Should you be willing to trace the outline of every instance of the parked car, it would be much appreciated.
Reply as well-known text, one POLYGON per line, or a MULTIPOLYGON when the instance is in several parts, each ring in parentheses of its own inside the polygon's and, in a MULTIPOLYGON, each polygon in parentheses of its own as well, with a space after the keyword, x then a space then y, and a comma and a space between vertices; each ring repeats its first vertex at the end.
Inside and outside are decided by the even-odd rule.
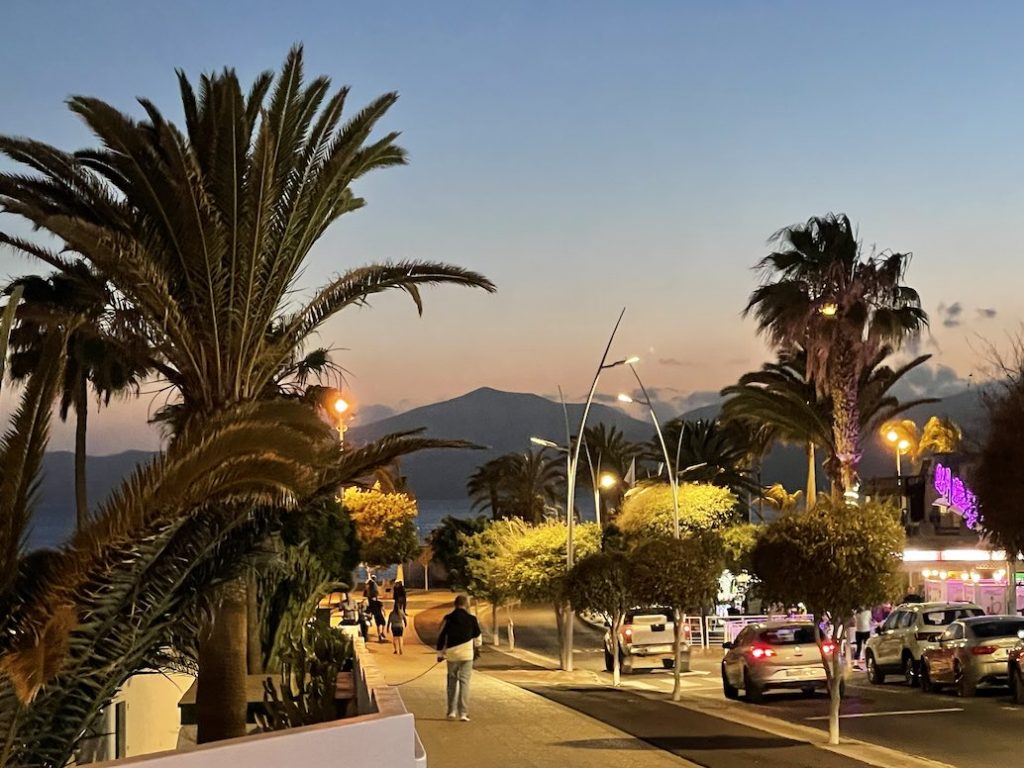
MULTIPOLYGON (((825 641, 820 652, 816 642, 814 624, 808 621, 777 621, 747 625, 733 641, 722 644, 726 652, 721 665, 723 692, 727 699, 737 699, 742 688, 748 701, 756 703, 762 700, 765 691, 775 689, 798 689, 811 694, 817 689, 829 689, 824 663, 836 650, 835 645, 825 641)), ((841 696, 845 686, 840 680, 841 696)))
POLYGON ((922 656, 921 683, 923 691, 933 691, 947 685, 954 686, 958 695, 963 697, 974 696, 979 684, 990 683, 1006 685, 1009 681, 1008 670, 1009 653, 1024 635, 1024 618, 1011 615, 981 616, 954 621, 940 636, 938 646, 925 651, 922 656))
POLYGON ((1009 650, 1007 664, 1008 682, 1014 704, 1024 704, 1024 639, 1019 639, 1015 646, 1009 650))
MULTIPOLYGON (((674 636, 673 612, 671 608, 659 607, 636 608, 627 612, 620 634, 620 667, 622 672, 629 673, 641 668, 660 668, 671 669, 674 664, 673 646, 674 636)), ((681 646, 681 671, 690 671, 690 635, 688 626, 684 625, 681 646)), ((608 672, 613 669, 612 632, 610 626, 606 631, 604 640, 605 650, 605 667, 608 672)))
POLYGON ((872 684, 883 684, 888 674, 901 674, 909 686, 917 686, 919 679, 921 657, 926 650, 938 647, 938 639, 950 624, 958 620, 984 615, 983 609, 972 603, 927 602, 914 604, 904 603, 895 608, 866 644, 865 659, 869 679, 872 684))

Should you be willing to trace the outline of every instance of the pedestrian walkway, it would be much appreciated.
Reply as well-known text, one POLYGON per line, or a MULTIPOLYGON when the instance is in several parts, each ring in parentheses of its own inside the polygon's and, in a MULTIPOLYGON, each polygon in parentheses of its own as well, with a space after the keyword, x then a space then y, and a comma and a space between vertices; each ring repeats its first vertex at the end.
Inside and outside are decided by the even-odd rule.
MULTIPOLYGON (((406 654, 394 655, 391 644, 368 643, 374 658, 390 684, 397 685, 408 710, 415 715, 417 729, 426 752, 428 768, 478 768, 482 766, 513 765, 519 768, 570 768, 599 765, 603 768, 692 768, 695 764, 674 756, 592 718, 481 671, 474 673, 471 686, 470 722, 448 721, 445 716, 445 664, 435 664, 436 654, 411 631, 406 634, 406 654)), ((445 593, 412 593, 409 599, 410 614, 441 602, 445 593)))
POLYGON ((710 768, 865 768, 869 765, 890 768, 918 768, 938 765, 894 751, 855 742, 824 749, 820 733, 762 716, 760 723, 745 722, 710 708, 698 698, 676 705, 663 693, 612 689, 592 671, 561 672, 531 661, 529 657, 486 648, 474 674, 471 687, 470 724, 445 719, 446 665, 437 663, 433 645, 438 624, 454 595, 445 592, 411 593, 409 603, 411 618, 405 656, 393 655, 391 643, 368 645, 389 683, 398 687, 407 708, 416 717, 416 727, 425 748, 429 768, 479 768, 482 764, 569 768, 598 765, 606 768, 679 768, 698 766, 710 768))

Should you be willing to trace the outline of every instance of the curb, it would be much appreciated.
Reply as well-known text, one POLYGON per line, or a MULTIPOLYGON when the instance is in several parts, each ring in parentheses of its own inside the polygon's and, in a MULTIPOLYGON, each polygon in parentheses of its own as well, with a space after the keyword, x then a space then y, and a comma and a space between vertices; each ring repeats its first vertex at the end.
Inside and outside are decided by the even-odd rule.
POLYGON ((852 738, 842 738, 839 745, 824 744, 822 731, 812 727, 791 723, 762 713, 756 712, 722 703, 715 702, 716 706, 703 706, 691 701, 671 702, 677 706, 739 724, 755 728, 779 737, 805 742, 822 749, 880 768, 957 768, 949 764, 852 738))

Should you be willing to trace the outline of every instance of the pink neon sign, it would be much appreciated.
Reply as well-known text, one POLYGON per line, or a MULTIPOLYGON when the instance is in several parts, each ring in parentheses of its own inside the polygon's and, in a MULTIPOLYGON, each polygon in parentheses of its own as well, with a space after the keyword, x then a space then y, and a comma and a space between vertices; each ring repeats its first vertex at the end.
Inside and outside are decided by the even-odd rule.
POLYGON ((974 529, 977 525, 979 516, 976 498, 974 494, 959 477, 953 474, 950 468, 938 463, 935 470, 934 481, 935 490, 944 498, 951 509, 962 516, 968 529, 974 529))

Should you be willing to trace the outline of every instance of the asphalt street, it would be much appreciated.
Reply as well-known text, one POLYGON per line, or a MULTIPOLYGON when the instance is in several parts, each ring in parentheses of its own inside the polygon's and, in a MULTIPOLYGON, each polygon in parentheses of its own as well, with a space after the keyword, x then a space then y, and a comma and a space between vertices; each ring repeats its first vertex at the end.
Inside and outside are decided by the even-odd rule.
MULTIPOLYGON (((842 732, 847 736, 965 768, 989 768, 994 765, 1024 767, 1024 707, 1012 706, 1006 688, 979 689, 977 698, 961 699, 950 693, 926 694, 895 680, 883 686, 871 686, 861 672, 854 672, 842 710, 842 732)), ((769 693, 761 705, 725 701, 721 691, 717 650, 693 655, 692 673, 684 676, 684 694, 744 712, 746 708, 796 724, 827 730, 828 698, 823 694, 769 693)), ((669 693, 672 686, 672 672, 657 670, 622 676, 625 691, 596 694, 566 689, 548 695, 643 739, 645 719, 662 720, 646 703, 652 692, 669 693)), ((515 612, 516 646, 553 663, 559 653, 552 609, 545 607, 522 607, 515 612)), ((595 673, 598 680, 610 684, 612 678, 603 671, 602 631, 577 621, 575 667, 595 673)), ((709 738, 700 720, 687 716, 685 734, 709 738)), ((692 751, 685 755, 699 764, 712 765, 707 755, 694 756, 692 751)), ((794 748, 776 742, 771 747, 762 742, 765 756, 772 750, 794 748)), ((801 765, 799 753, 783 765, 801 765)), ((664 735, 666 729, 657 727, 656 732, 664 735)), ((693 744, 676 744, 689 749, 693 744)))

